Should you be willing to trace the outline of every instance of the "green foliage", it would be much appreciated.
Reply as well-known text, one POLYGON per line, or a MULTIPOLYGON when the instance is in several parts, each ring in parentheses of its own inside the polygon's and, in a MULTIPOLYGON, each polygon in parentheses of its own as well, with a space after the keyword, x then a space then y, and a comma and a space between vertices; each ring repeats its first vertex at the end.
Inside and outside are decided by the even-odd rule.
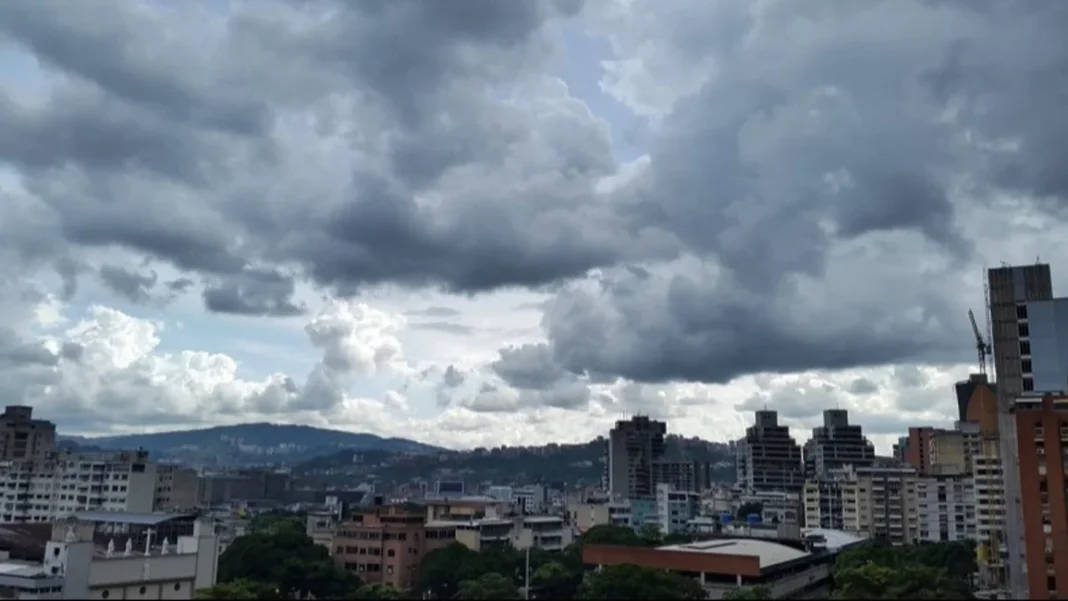
POLYGON ((301 530, 297 530, 280 522, 278 527, 268 529, 269 533, 255 533, 236 539, 219 558, 218 583, 230 583, 241 581, 258 583, 279 591, 286 599, 298 595, 311 595, 317 598, 342 598, 350 595, 362 584, 355 574, 335 566, 326 548, 316 544, 301 530))
POLYGON ((286 532, 296 534, 304 534, 306 529, 306 519, 304 516, 287 513, 274 513, 257 515, 250 520, 248 529, 250 533, 257 534, 274 534, 282 532, 286 532))
POLYGON ((654 546, 662 544, 663 537, 659 525, 655 524, 644 524, 640 530, 639 537, 647 541, 650 546, 654 546))
POLYGON ((198 591, 196 599, 209 600, 228 600, 281 599, 280 595, 269 585, 257 582, 245 580, 239 580, 231 582, 220 583, 209 589, 198 591))
POLYGON ((773 599, 769 588, 761 586, 756 587, 735 589, 726 592, 722 598, 728 601, 747 601, 768 600, 773 599))
POLYGON ((617 565, 604 567, 587 575, 579 589, 579 599, 619 599, 696 600, 705 598, 705 592, 702 586, 694 580, 666 571, 630 565, 617 565))
POLYGON ((895 547, 883 542, 877 542, 843 553, 837 558, 834 570, 835 587, 832 599, 972 599, 969 578, 977 569, 973 542, 933 543, 895 547))
POLYGON ((512 580, 496 572, 488 572, 475 579, 464 580, 459 584, 457 593, 451 598, 459 600, 483 600, 506 599, 519 599, 518 591, 512 580))
POLYGON ((403 592, 391 586, 377 583, 369 583, 359 587, 351 598, 358 601, 387 600, 398 600, 406 598, 403 592))
POLYGON ((884 566, 873 563, 850 567, 835 573, 835 589, 831 599, 927 599, 950 600, 971 599, 972 595, 968 584, 960 579, 952 577, 942 568, 910 563, 895 567, 884 566))
POLYGON ((581 565, 577 568, 567 566, 559 561, 552 561, 543 564, 533 571, 531 578, 531 587, 538 598, 557 599, 568 599, 573 598, 578 587, 581 583, 583 574, 581 565))

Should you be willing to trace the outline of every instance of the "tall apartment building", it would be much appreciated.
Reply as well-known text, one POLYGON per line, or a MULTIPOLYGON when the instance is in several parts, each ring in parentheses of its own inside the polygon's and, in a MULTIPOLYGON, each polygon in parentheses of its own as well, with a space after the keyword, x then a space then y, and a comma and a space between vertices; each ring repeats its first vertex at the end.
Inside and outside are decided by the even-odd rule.
POLYGON ((747 429, 745 437, 738 441, 736 455, 737 483, 744 493, 783 491, 799 493, 803 488, 805 483, 801 449, 790 435, 789 428, 778 423, 777 412, 768 410, 756 411, 755 424, 747 429))
POLYGON ((945 473, 930 473, 918 477, 916 481, 916 493, 918 528, 917 536, 919 541, 936 542, 948 542, 976 540, 976 499, 971 472, 955 471, 945 473))
POLYGON ((637 416, 628 421, 618 421, 610 433, 607 441, 606 460, 607 490, 611 495, 626 498, 653 498, 655 494, 655 482, 653 478, 653 464, 664 456, 665 447, 666 423, 643 416, 637 416))
POLYGON ((1017 450, 1026 568, 1024 572, 1025 588, 1024 595, 1017 598, 1042 599, 1068 599, 1068 476, 1068 396, 1060 394, 1041 397, 1019 397, 1013 407, 1013 419, 1016 432, 1017 450))
POLYGON ((1057 333, 1057 325, 1062 323, 1068 333, 1068 310, 1065 299, 1054 300, 1049 265, 1037 265, 995 268, 988 271, 989 300, 993 350, 997 381, 999 452, 1004 493, 1004 527, 1002 541, 992 546, 990 553, 1000 554, 1004 545, 1004 571, 1000 575, 1000 582, 1014 598, 1026 598, 1028 589, 1027 563, 1025 553, 1019 459, 1017 453, 1016 429, 1012 411, 1017 399, 1038 392, 1060 392, 1067 388, 1068 368, 1057 333))
POLYGON ((658 459, 652 463, 652 475, 654 484, 668 484, 674 489, 679 491, 700 492, 708 488, 711 480, 711 465, 707 462, 688 460, 658 459))
POLYGON ((919 539, 919 514, 917 502, 917 478, 915 470, 910 468, 868 466, 860 468, 848 466, 818 476, 806 482, 803 495, 805 527, 839 529, 873 538, 883 538, 894 544, 911 544, 919 539))
POLYGON ((823 425, 812 430, 812 438, 806 442, 803 452, 806 479, 821 473, 851 465, 861 467, 872 465, 876 456, 873 444, 864 436, 860 425, 850 425, 848 417, 848 411, 840 409, 828 409, 823 412, 823 425))
POLYGON ((691 491, 682 491, 674 489, 670 484, 658 484, 656 488, 656 500, 657 524, 662 535, 681 533, 685 531, 689 522, 700 514, 701 498, 699 493, 691 491))
POLYGON ((199 505, 200 477, 196 470, 173 464, 158 464, 156 468, 157 476, 157 485, 154 504, 154 509, 162 511, 187 511, 195 508, 199 505))
POLYGON ((915 468, 920 475, 935 474, 968 474, 972 473, 974 458, 982 451, 979 425, 968 422, 957 422, 952 430, 927 427, 909 428, 909 435, 904 456, 905 462, 915 468))
POLYGON ((93 510, 141 512, 151 512, 154 507, 157 485, 156 465, 148 460, 147 453, 142 451, 94 453, 55 453, 43 459, 0 462, 0 490, 4 490, 0 514, 0 523, 47 522, 77 512, 93 510))
POLYGON ((28 460, 42 457, 55 450, 56 434, 55 424, 49 421, 33 418, 31 406, 6 406, 0 418, 0 461, 28 460))

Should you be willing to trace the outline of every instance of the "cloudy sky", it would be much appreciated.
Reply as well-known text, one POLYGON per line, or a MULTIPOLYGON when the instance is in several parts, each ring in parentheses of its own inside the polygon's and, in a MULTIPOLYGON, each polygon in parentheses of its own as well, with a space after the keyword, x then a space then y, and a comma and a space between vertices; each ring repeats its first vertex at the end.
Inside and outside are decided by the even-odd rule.
POLYGON ((975 367, 967 309, 982 315, 984 266, 1050 261, 1056 286, 1068 291, 1068 154, 1068 3, 984 0, 669 0, 209 0, 4 0, 0 13, 0 401, 30 404, 68 433, 96 434, 255 421, 301 423, 398 436, 454 447, 587 440, 634 412, 669 419, 669 430, 719 441, 738 436, 756 408, 775 408, 801 436, 826 407, 848 408, 882 450, 910 425, 949 424, 957 412, 951 385, 975 367))

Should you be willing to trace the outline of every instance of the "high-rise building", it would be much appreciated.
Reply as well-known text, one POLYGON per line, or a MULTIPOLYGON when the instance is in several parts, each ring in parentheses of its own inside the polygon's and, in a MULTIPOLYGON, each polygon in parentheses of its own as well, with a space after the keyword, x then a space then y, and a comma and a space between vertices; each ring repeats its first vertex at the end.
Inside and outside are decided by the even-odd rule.
POLYGON ((1053 300, 1049 265, 1037 264, 1029 266, 1002 267, 988 270, 989 302, 994 360, 997 380, 999 451, 1004 499, 1004 526, 1001 540, 991 543, 987 552, 997 572, 998 581, 1013 598, 1026 598, 1028 591, 1021 501, 1015 424, 1012 415, 1012 409, 1018 397, 1036 390, 1036 373, 1039 377, 1039 386, 1065 387, 1063 373, 1068 364, 1059 363, 1059 349, 1055 342, 1051 347, 1048 332, 1054 331, 1059 312, 1048 302, 1053 300), (1032 330, 1039 335, 1033 340, 1032 330))
POLYGON ((708 462, 680 459, 656 459, 652 465, 652 476, 655 484, 666 484, 671 486, 674 491, 702 492, 710 486, 711 477, 711 466, 708 462))
POLYGON ((49 522, 76 512, 96 510, 147 513, 153 510, 156 498, 157 482, 156 465, 148 460, 147 453, 142 450, 92 453, 55 453, 42 459, 0 462, 0 490, 6 490, 0 504, 0 522, 8 523, 49 522))
POLYGON ((609 434, 606 451, 607 491, 614 496, 624 498, 653 498, 655 494, 655 483, 653 471, 653 464, 664 456, 665 446, 666 423, 643 416, 637 416, 627 421, 618 421, 609 434))
POLYGON ((669 484, 656 484, 656 500, 657 524, 662 535, 676 534, 686 531, 689 522, 700 514, 701 500, 700 493, 689 491, 680 491, 675 489, 669 484))
POLYGON ((25 460, 43 457, 55 450, 56 434, 55 424, 49 421, 33 418, 31 406, 6 406, 0 418, 0 461, 25 460))
POLYGON ((873 538, 882 538, 893 544, 911 544, 919 539, 919 520, 916 471, 910 467, 891 467, 871 466, 859 468, 848 466, 816 476, 806 482, 803 496, 805 524, 807 528, 829 528, 858 533, 873 538))
POLYGON ((804 473, 801 449, 792 437, 787 426, 779 425, 776 411, 762 410, 756 412, 755 424, 747 429, 744 438, 738 441, 736 454, 737 470, 737 483, 744 493, 750 494, 763 491, 772 492, 776 491, 800 493, 804 486, 804 473))
POLYGON ((980 431, 978 425, 968 422, 957 422, 952 430, 927 427, 911 428, 904 456, 905 462, 915 468, 920 475, 935 474, 971 474, 975 457, 980 451, 980 431))
POLYGON ((1041 599, 1068 599, 1068 515, 1065 510, 1068 502, 1068 456, 1068 396, 1060 394, 1041 397, 1035 396, 1019 397, 1014 405, 1013 418, 1016 434, 1021 506, 1021 518, 1024 541, 1026 569, 1023 573, 1025 584, 1024 594, 1016 598, 1041 599))
POLYGON ((968 472, 955 471, 948 473, 930 473, 917 477, 916 484, 918 530, 917 535, 919 540, 930 542, 948 542, 976 540, 976 502, 972 476, 968 472))
POLYGON ((828 409, 823 412, 823 426, 813 428, 812 437, 804 446, 804 462, 806 479, 822 473, 850 465, 861 467, 872 465, 875 458, 874 445, 864 437, 861 426, 849 424, 848 411, 840 409, 828 409))

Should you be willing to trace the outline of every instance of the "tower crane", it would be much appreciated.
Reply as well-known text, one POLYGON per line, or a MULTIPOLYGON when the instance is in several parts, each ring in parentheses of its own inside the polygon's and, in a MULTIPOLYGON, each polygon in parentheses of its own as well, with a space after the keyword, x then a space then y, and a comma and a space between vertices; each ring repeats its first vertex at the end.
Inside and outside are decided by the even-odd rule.
POLYGON ((983 337, 978 327, 973 311, 969 308, 968 313, 970 322, 976 342, 976 347, 978 355, 980 374, 987 375, 987 362, 988 358, 992 352, 992 348, 983 337))

